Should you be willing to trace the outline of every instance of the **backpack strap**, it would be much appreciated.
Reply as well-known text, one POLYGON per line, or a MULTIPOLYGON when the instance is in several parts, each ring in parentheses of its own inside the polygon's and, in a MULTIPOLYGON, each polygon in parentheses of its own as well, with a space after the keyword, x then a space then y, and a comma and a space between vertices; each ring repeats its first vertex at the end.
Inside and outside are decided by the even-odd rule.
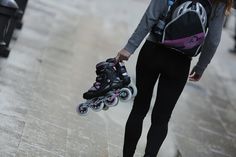
POLYGON ((180 1, 182 0, 175 0, 173 4, 171 6, 167 15, 167 20, 168 22, 171 21, 172 15, 174 11, 180 4, 180 1))

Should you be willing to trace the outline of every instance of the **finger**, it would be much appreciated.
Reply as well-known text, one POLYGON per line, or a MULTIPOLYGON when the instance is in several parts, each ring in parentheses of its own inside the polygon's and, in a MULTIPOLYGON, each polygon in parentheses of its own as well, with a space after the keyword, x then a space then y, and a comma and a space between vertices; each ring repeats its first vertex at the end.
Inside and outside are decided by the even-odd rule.
POLYGON ((128 59, 129 58, 125 56, 124 55, 123 60, 127 61, 128 59))
POLYGON ((128 61, 130 56, 131 55, 126 55, 124 56, 126 61, 128 61))
POLYGON ((127 60, 127 57, 123 55, 120 56, 120 61, 127 60))
POLYGON ((193 82, 198 81, 194 78, 189 78, 190 81, 195 81, 193 82))
POLYGON ((189 79, 193 79, 193 77, 189 77, 189 79))
POLYGON ((191 72, 193 73, 190 73, 189 77, 194 77, 196 73, 195 72, 191 72))
POLYGON ((195 74, 194 76, 190 77, 189 78, 190 81, 199 81, 201 77, 201 76, 195 74))
POLYGON ((118 55, 115 57, 116 62, 119 62, 120 58, 120 54, 116 54, 118 55))

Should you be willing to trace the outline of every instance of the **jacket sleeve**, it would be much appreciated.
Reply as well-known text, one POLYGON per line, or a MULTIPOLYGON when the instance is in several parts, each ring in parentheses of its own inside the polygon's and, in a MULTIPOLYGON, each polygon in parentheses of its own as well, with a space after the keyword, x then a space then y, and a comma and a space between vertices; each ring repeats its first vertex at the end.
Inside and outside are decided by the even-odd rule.
POLYGON ((213 14, 210 20, 209 21, 209 28, 207 36, 205 40, 205 42, 202 48, 202 52, 201 53, 198 61, 195 67, 194 66, 194 71, 198 74, 202 75, 204 71, 210 62, 214 55, 220 42, 221 38, 222 31, 225 18, 224 10, 225 6, 225 4, 224 3, 220 3, 216 6, 215 7, 215 11, 213 8, 213 14))
POLYGON ((163 3, 163 0, 151 0, 151 1, 142 18, 136 29, 132 35, 129 39, 127 43, 124 48, 126 50, 130 53, 132 54, 137 48, 145 37, 150 31, 153 26, 156 22, 159 17, 159 15, 161 11, 163 4, 162 5, 162 6, 159 4, 163 3))

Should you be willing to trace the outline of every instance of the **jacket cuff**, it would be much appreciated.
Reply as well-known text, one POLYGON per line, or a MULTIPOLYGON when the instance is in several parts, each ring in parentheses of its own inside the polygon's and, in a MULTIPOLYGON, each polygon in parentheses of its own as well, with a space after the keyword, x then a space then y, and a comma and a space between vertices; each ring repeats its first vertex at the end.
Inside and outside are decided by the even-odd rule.
POLYGON ((133 54, 137 48, 137 46, 136 46, 130 42, 129 42, 125 45, 124 49, 126 50, 131 54, 133 54))
POLYGON ((202 75, 204 72, 205 70, 206 69, 200 66, 197 65, 193 68, 194 72, 195 72, 200 75, 202 75))

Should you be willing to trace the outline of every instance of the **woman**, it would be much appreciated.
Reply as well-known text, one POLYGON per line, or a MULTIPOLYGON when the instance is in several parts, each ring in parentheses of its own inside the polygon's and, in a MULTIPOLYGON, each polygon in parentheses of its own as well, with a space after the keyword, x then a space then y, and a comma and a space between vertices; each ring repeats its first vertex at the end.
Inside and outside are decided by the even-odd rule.
MULTIPOLYGON (((169 120, 173 109, 187 81, 188 77, 190 81, 199 81, 204 71, 211 60, 219 44, 223 27, 225 16, 229 14, 232 4, 232 0, 213 0, 213 8, 211 16, 209 20, 209 31, 202 49, 200 57, 197 64, 194 67, 189 76, 189 71, 191 58, 187 57, 172 50, 157 44, 154 35, 150 33, 145 43, 140 51, 136 67, 136 82, 138 93, 134 101, 133 107, 126 124, 123 151, 123 157, 132 157, 135 152, 136 146, 141 135, 143 119, 144 119, 149 109, 154 86, 158 78, 159 79, 156 99, 151 117, 151 126, 148 132, 147 139, 147 143, 144 157, 155 157, 157 154, 167 134, 169 120)), ((151 0, 150 4, 135 31, 128 41, 127 45, 117 54, 116 59, 120 61, 124 60, 128 60, 131 55, 141 43, 145 36, 149 33, 156 22, 159 16, 167 7, 167 0, 151 0)))

